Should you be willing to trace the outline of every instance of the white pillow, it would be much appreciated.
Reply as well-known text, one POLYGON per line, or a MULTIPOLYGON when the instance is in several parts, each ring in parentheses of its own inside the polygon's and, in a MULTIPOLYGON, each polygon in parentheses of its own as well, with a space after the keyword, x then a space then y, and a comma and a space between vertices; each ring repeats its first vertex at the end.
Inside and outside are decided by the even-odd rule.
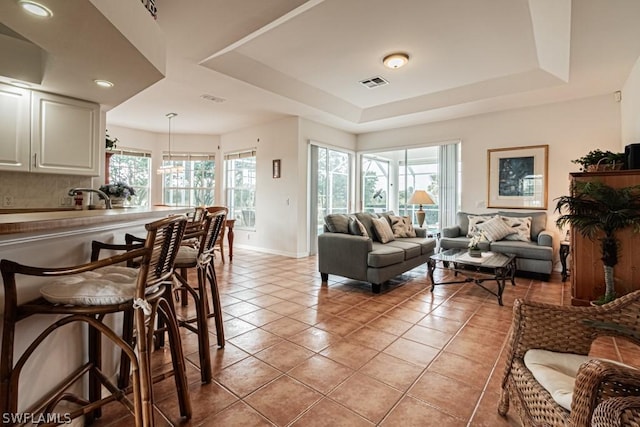
POLYGON ((474 237, 479 231, 477 225, 490 220, 493 216, 483 215, 468 215, 468 219, 469 223, 467 237, 474 237))
POLYGON ((393 232, 389 223, 387 219, 383 217, 379 218, 373 218, 372 221, 375 230, 381 243, 386 243, 395 240, 393 232))
POLYGON ((390 216, 393 233, 395 238, 399 238, 416 237, 416 233, 411 221, 410 217, 406 216, 403 217, 399 216, 390 216))
POLYGON ((515 233, 515 230, 510 227, 497 215, 486 222, 478 223, 477 227, 480 231, 484 232, 485 237, 491 242, 501 240, 511 234, 515 233))
POLYGON ((521 241, 530 242, 532 217, 515 217, 499 216, 505 223, 508 226, 515 232, 505 237, 505 240, 516 241, 521 241))
POLYGON ((40 289, 41 295, 48 301, 55 304, 86 305, 105 305, 118 304, 133 300, 135 294, 138 269, 115 266, 110 266, 69 276, 61 276, 40 289))

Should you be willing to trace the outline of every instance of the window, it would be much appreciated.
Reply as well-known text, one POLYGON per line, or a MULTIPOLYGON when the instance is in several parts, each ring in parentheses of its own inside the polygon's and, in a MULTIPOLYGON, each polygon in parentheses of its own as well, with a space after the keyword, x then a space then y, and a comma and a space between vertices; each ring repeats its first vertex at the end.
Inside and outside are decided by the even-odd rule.
POLYGON ((150 202, 150 181, 151 159, 151 153, 131 150, 124 148, 123 149, 109 150, 108 153, 113 153, 109 160, 108 180, 110 183, 123 182, 131 186, 135 190, 135 195, 130 201, 126 202, 129 206, 149 206, 150 202))
POLYGON ((180 206, 209 206, 214 204, 215 196, 214 192, 215 186, 215 156, 212 154, 203 154, 190 153, 186 154, 172 154, 170 161, 168 154, 163 154, 163 166, 180 166, 184 169, 179 172, 173 172, 163 175, 163 200, 165 204, 180 206))
POLYGON ((256 213, 255 204, 256 182, 256 150, 233 153, 225 155, 226 191, 226 200, 229 211, 229 217, 236 220, 235 226, 238 228, 255 229, 256 213))
POLYGON ((377 157, 379 156, 364 155, 362 158, 362 186, 363 190, 362 194, 363 198, 362 201, 363 211, 368 212, 383 212, 389 210, 389 173, 390 161, 377 157))

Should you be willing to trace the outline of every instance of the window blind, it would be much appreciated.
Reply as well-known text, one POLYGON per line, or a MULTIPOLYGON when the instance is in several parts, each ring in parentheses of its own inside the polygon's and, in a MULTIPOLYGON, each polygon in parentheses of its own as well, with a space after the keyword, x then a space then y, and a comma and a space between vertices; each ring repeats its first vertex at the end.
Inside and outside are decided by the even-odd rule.
POLYGON ((163 152, 163 160, 167 161, 171 160, 172 161, 200 161, 215 160, 215 154, 203 153, 174 153, 172 152, 170 157, 168 152, 163 152))
POLYGON ((122 147, 124 148, 119 148, 107 150, 107 151, 116 155, 123 155, 137 157, 151 158, 151 152, 144 151, 133 149, 126 148, 122 147))
POLYGON ((251 150, 236 152, 225 154, 224 158, 225 160, 229 160, 245 158, 255 157, 257 152, 256 148, 251 150))

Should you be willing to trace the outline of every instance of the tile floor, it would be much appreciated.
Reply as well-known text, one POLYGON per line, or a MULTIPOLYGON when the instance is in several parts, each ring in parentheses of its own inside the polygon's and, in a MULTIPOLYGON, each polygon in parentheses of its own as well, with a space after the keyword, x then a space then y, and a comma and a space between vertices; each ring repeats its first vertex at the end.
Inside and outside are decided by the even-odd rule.
MULTIPOLYGON (((520 426, 511 412, 507 418, 500 417, 496 410, 504 361, 503 354, 511 317, 511 307, 515 297, 558 304, 570 304, 570 284, 561 282, 558 273, 548 282, 518 277, 515 288, 508 284, 504 294, 504 307, 499 306, 495 297, 472 284, 440 286, 431 294, 425 267, 413 269, 375 296, 366 284, 330 275, 329 285, 322 286, 315 257, 294 259, 237 249, 232 264, 216 261, 225 322, 226 347, 218 349, 212 332, 211 353, 215 381, 202 386, 198 370, 197 342, 194 333, 183 331, 183 344, 188 363, 193 416, 191 420, 180 419, 172 379, 157 384, 154 391, 158 406, 156 425, 221 426, 492 426, 520 426)), ((612 340, 603 340, 594 347, 594 353, 633 364, 639 353, 612 340)), ((128 426, 132 422, 125 410, 117 404, 107 408, 97 425, 128 426)), ((167 350, 154 352, 154 363, 158 366, 168 361, 167 350)), ((209 332, 216 331, 212 322, 209 332)))

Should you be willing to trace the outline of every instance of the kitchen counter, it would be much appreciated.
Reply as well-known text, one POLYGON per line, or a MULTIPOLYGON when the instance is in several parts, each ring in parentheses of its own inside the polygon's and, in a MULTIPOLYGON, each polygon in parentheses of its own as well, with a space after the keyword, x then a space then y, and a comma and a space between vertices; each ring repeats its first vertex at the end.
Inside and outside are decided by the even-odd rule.
POLYGON ((81 227, 106 225, 113 223, 146 220, 150 221, 172 214, 180 214, 189 212, 194 208, 184 207, 152 206, 153 207, 91 210, 71 210, 44 212, 16 213, 0 213, 0 235, 8 235, 20 233, 30 233, 44 231, 48 232, 72 228, 81 227))

